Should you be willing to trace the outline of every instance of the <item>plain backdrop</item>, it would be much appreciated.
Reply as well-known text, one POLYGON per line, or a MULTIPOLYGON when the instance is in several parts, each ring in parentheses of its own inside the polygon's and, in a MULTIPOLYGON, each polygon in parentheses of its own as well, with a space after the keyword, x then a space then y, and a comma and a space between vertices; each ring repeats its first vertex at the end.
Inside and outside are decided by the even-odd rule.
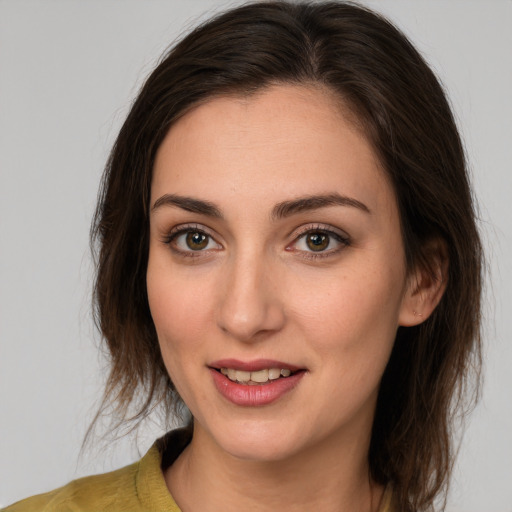
MULTIPOLYGON (((106 471, 135 460, 161 432, 156 424, 147 425, 137 440, 109 445, 107 449, 86 451, 79 457, 81 442, 100 395, 105 374, 105 360, 101 357, 90 314, 91 261, 88 248, 88 232, 101 172, 110 147, 138 89, 165 47, 204 17, 235 3, 210 0, 0 0, 0 506, 54 488, 82 475, 106 471)), ((508 0, 382 0, 365 2, 388 16, 409 35, 445 84, 466 142, 489 260, 489 274, 486 307, 485 354, 486 375, 482 401, 470 418, 456 467, 448 510, 452 512, 512 512, 512 330, 510 322, 512 301, 512 2, 508 0)))

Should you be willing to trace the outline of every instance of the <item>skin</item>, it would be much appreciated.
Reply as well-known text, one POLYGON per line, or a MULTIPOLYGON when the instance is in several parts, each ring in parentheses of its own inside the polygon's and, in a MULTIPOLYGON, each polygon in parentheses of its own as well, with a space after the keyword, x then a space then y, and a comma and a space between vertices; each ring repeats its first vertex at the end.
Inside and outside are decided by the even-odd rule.
POLYGON ((281 85, 268 88, 248 97, 217 97, 191 111, 173 125, 157 152, 151 191, 150 240, 147 286, 150 306, 166 368, 194 418, 194 435, 191 444, 165 473, 167 485, 183 511, 286 510, 360 511, 377 510, 383 489, 369 481, 367 455, 379 384, 391 351, 398 326, 419 324, 432 312, 442 292, 421 272, 407 273, 395 194, 370 144, 329 93, 318 88, 281 85), (253 407, 237 406, 225 399, 214 386, 209 364, 224 357, 241 360, 276 359, 306 370, 297 386, 272 404, 253 407), (331 204, 274 218, 275 205, 313 195, 335 194, 353 199, 365 206, 331 204), (213 203, 223 218, 190 211, 160 199, 168 193, 213 203), (190 250, 185 234, 176 234, 181 228, 207 233, 207 246, 202 250, 190 250), (330 241, 325 250, 315 252, 308 246, 305 231, 318 233, 319 228, 330 241))

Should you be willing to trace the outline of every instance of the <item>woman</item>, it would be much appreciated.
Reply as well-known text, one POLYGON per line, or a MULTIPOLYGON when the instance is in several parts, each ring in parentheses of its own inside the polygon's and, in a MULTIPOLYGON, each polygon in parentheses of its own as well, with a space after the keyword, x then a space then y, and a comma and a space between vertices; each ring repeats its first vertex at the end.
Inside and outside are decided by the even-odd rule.
POLYGON ((7 510, 260 510, 393 511, 428 510, 445 491, 453 460, 450 417, 462 405, 470 368, 478 367, 481 253, 461 142, 441 87, 426 64, 402 34, 382 18, 362 8, 345 3, 291 4, 281 2, 250 4, 227 12, 193 31, 166 55, 144 85, 119 135, 107 166, 92 234, 99 247, 95 296, 98 322, 113 359, 104 404, 116 400, 121 421, 140 392, 144 396, 136 415, 142 419, 156 404, 169 411, 183 400, 194 418, 187 429, 170 433, 156 444, 140 462, 115 472, 79 480, 51 493, 20 502, 7 510))

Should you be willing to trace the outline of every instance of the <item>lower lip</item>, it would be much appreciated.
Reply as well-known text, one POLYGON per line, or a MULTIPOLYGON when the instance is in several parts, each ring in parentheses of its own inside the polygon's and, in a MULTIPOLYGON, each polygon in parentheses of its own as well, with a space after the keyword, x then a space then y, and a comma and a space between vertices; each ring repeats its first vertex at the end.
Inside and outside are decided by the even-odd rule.
POLYGON ((215 369, 210 369, 216 387, 223 397, 235 405, 251 407, 267 405, 276 401, 292 390, 300 381, 306 372, 300 371, 286 378, 280 378, 261 385, 249 385, 241 384, 232 381, 215 369))

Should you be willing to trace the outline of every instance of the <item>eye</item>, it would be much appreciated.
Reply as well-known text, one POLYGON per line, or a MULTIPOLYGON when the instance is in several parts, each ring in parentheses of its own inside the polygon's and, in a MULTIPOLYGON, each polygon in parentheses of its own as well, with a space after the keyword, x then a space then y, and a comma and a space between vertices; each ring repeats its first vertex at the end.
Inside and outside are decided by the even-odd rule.
POLYGON ((331 243, 331 238, 327 233, 319 232, 312 232, 308 233, 302 237, 304 241, 306 246, 311 250, 315 252, 323 251, 327 249, 331 243))
POLYGON ((210 241, 208 235, 200 232, 189 232, 183 235, 185 243, 187 247, 192 250, 200 250, 205 249, 208 245, 210 241))
POLYGON ((210 250, 217 250, 222 249, 222 246, 214 240, 212 236, 207 233, 203 230, 192 226, 190 227, 180 227, 172 231, 166 238, 164 242, 170 245, 173 250, 179 253, 195 253, 204 252, 210 250))
POLYGON ((292 245, 288 247, 288 250, 304 252, 307 257, 326 257, 338 252, 349 245, 349 238, 345 235, 329 229, 317 227, 313 228, 310 227, 298 235, 292 245))

